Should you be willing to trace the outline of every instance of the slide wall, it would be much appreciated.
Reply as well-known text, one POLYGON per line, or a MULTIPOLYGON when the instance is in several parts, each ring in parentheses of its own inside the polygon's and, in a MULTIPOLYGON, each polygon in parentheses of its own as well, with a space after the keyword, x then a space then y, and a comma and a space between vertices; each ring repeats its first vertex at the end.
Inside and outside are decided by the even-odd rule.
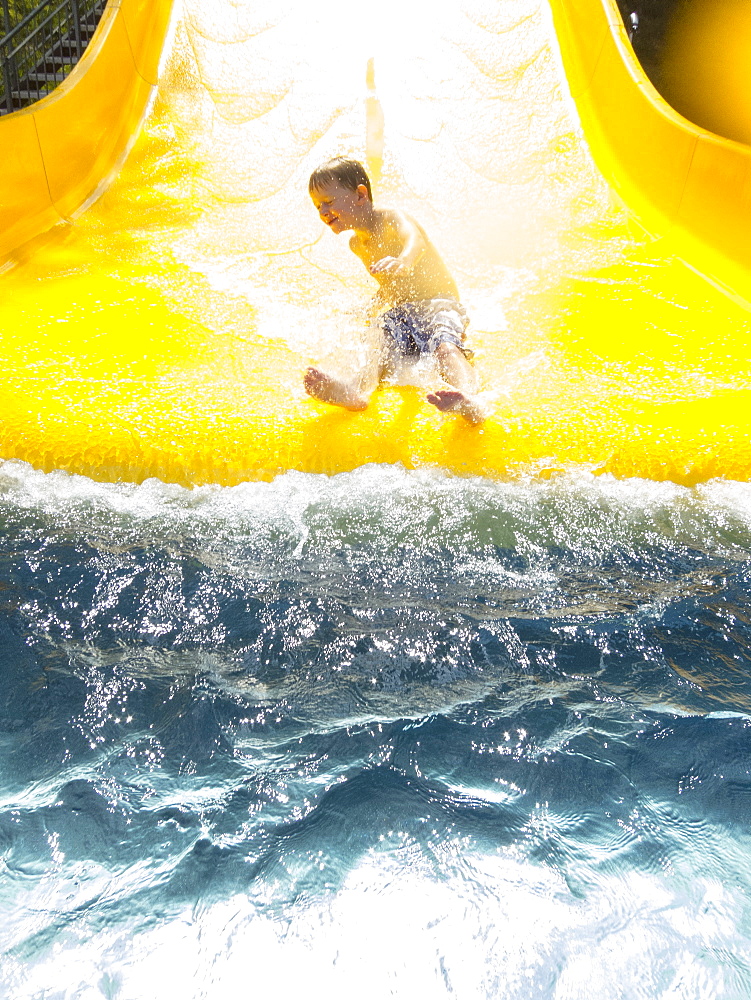
POLYGON ((685 261, 747 302, 751 300, 751 147, 715 135, 690 123, 670 107, 647 78, 633 52, 615 0, 550 0, 564 67, 592 155, 605 177, 650 232, 665 236, 685 261))
POLYGON ((77 66, 60 86, 45 99, 0 119, 0 143, 4 152, 0 162, 0 262, 15 248, 59 222, 71 218, 92 200, 118 169, 143 118, 157 82, 159 62, 170 18, 171 3, 164 0, 110 0, 94 36, 77 66))

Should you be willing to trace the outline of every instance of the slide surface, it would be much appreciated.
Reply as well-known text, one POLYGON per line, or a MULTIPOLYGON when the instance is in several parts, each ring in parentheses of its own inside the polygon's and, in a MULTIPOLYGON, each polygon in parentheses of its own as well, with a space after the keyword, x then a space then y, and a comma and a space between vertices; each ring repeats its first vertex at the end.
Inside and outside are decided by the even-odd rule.
MULTIPOLYGON (((293 470, 332 473, 373 461, 440 466, 460 473, 552 475, 573 464, 604 473, 692 483, 714 477, 749 479, 748 275, 743 214, 749 198, 748 149, 692 127, 662 103, 636 66, 610 0, 552 1, 555 35, 546 2, 382 3, 367 34, 350 25, 335 3, 299 6, 182 3, 156 102, 116 182, 75 223, 48 228, 73 216, 105 185, 136 132, 150 98, 170 11, 169 3, 111 2, 97 36, 69 82, 40 104, 0 121, 5 146, 15 150, 0 186, 3 250, 15 265, 2 275, 1 456, 108 480, 233 484, 293 470), (365 158, 365 68, 372 57, 384 116, 384 167, 376 198, 402 204, 425 225, 454 271, 470 315, 478 374, 495 412, 480 430, 440 414, 425 402, 425 385, 385 386, 365 413, 349 413, 309 399, 300 387, 308 363, 353 372, 369 344, 360 317, 372 284, 342 242, 323 230, 306 195, 309 169, 338 151, 365 158), (602 173, 644 224, 637 227, 610 192, 602 173), (586 143, 571 112, 568 86, 578 105, 586 143), (561 79, 557 35, 569 83, 561 79)), ((417 372, 410 379, 428 384, 436 376, 417 372)))

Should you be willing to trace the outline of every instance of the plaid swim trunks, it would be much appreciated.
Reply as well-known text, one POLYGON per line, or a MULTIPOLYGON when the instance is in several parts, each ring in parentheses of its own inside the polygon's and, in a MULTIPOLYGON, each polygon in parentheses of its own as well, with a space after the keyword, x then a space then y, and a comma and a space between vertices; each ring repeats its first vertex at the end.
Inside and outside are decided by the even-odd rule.
POLYGON ((441 343, 455 344, 468 358, 473 354, 463 345, 464 333, 469 322, 465 309, 458 301, 452 298, 435 298, 402 303, 385 311, 378 320, 385 334, 399 353, 408 356, 434 353, 441 343))

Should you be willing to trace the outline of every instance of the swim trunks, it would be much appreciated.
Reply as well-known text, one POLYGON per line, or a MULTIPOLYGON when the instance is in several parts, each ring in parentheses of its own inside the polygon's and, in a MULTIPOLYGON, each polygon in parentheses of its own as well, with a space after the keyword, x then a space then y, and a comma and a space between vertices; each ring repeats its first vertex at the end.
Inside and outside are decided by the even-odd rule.
POLYGON ((473 353, 463 346, 464 334, 469 322, 465 309, 458 301, 452 298, 434 298, 402 303, 392 307, 379 316, 379 322, 385 334, 399 353, 408 356, 434 353, 441 343, 451 343, 458 347, 469 359, 473 353))

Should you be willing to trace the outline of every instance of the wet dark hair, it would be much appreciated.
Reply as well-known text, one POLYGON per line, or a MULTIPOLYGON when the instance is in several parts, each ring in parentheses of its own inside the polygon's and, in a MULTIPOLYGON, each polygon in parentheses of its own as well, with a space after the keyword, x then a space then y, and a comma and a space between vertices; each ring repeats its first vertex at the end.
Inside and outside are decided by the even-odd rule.
POLYGON ((371 202, 372 198, 371 182, 363 165, 359 161, 342 156, 338 156, 327 161, 315 169, 310 176, 308 188, 310 192, 317 191, 335 181, 339 182, 343 186, 354 191, 361 185, 365 185, 371 202))

